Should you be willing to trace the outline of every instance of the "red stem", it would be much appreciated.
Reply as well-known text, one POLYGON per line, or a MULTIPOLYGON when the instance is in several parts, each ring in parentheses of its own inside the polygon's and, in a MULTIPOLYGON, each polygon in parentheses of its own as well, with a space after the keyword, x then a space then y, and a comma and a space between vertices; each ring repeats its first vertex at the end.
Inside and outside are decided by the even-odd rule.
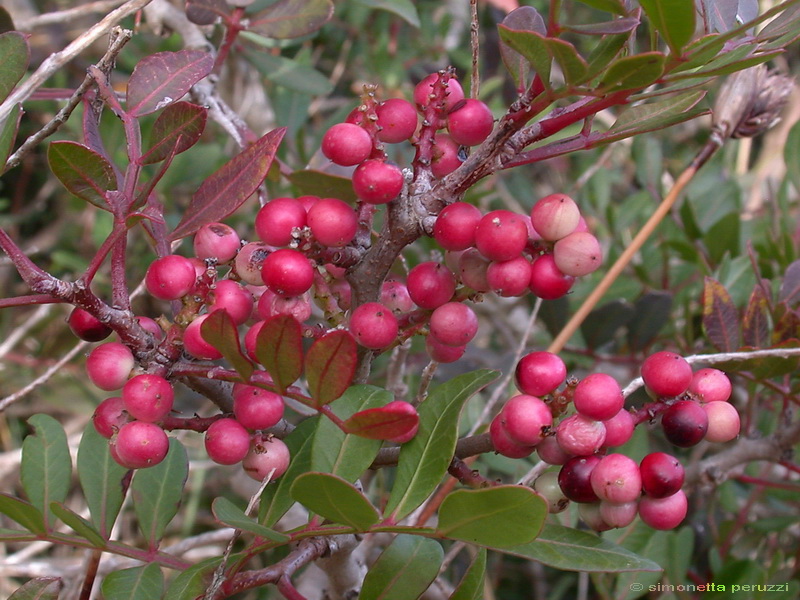
POLYGON ((219 49, 212 72, 218 74, 239 34, 244 28, 241 24, 242 17, 245 15, 245 9, 242 7, 236 7, 231 15, 224 17, 226 29, 224 38, 219 49))

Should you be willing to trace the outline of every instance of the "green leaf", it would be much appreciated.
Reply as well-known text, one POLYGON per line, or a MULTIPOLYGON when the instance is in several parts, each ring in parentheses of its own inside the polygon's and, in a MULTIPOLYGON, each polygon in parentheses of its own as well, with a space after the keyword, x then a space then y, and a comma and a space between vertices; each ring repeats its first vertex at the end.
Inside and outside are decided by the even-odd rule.
POLYGON ((4 101, 10 94, 16 85, 24 75, 27 69, 30 57, 30 52, 26 37, 22 32, 11 31, 0 34, 0 55, 3 59, 0 63, 0 102, 4 101))
POLYGON ((703 312, 702 322, 705 335, 716 349, 722 352, 730 352, 740 347, 738 313, 729 293, 722 284, 710 277, 706 277, 702 296, 703 312))
POLYGON ((150 136, 151 146, 142 157, 140 161, 141 164, 151 164, 161 161, 173 154, 178 154, 190 148, 200 139, 205 127, 208 112, 207 108, 187 102, 181 101, 169 106, 161 112, 153 125, 150 136))
POLYGON ((77 468, 79 480, 89 509, 92 521, 101 534, 106 540, 110 537, 112 528, 122 506, 126 489, 122 482, 128 470, 118 464, 111 456, 108 445, 108 440, 100 435, 90 422, 85 429, 77 452, 77 468))
POLYGON ((709 256, 714 264, 718 264, 727 253, 734 257, 739 254, 740 241, 741 219, 739 213, 729 213, 718 221, 708 230, 704 240, 705 245, 709 252, 709 256))
POLYGON ((543 498, 530 488, 512 485, 505 485, 482 489, 464 489, 453 491, 443 500, 439 512, 437 533, 445 537, 496 548, 515 546, 533 541, 541 530, 548 512, 547 505, 543 498))
POLYGON ((630 37, 630 34, 619 34, 605 36, 601 39, 587 57, 588 67, 586 78, 588 80, 593 79, 602 72, 605 71, 618 55, 630 37))
POLYGON ((449 596, 449 600, 481 600, 484 596, 485 575, 487 560, 487 552, 485 548, 480 548, 453 593, 449 596))
POLYGON ((539 76, 545 87, 550 88, 550 77, 553 58, 545 36, 533 31, 515 30, 501 24, 497 27, 500 34, 501 41, 527 59, 533 69, 539 76))
POLYGON ((216 519, 225 525, 251 533, 256 535, 276 542, 283 543, 288 542, 290 537, 260 524, 253 519, 249 517, 239 508, 229 500, 223 497, 217 497, 212 504, 212 511, 216 519))
POLYGON ((611 64, 602 76, 597 91, 612 92, 640 89, 646 87, 659 79, 664 71, 666 56, 659 52, 648 52, 620 58, 611 64))
POLYGON ((289 179, 302 193, 322 197, 330 197, 342 199, 344 201, 351 202, 358 199, 353 189, 352 182, 350 178, 329 174, 315 170, 307 169, 295 171, 289 175, 289 179))
POLYGON ((5 542, 27 542, 36 541, 36 535, 28 531, 14 529, 0 528, 0 541, 5 542))
POLYGON ((288 39, 304 36, 319 30, 333 15, 334 6, 332 0, 278 0, 262 11, 251 17, 249 28, 265 36, 277 39, 288 39))
MULTIPOLYGON (((787 165, 796 165, 800 164, 800 120, 791 127, 784 148, 784 160, 787 165)), ((786 175, 791 181, 796 190, 800 190, 800 169, 788 169, 786 175)))
POLYGON ((200 328, 202 337, 213 347, 221 352, 223 356, 234 368, 244 381, 248 381, 254 370, 253 365, 241 350, 237 328, 227 310, 213 310, 202 323, 200 328))
POLYGON ((256 340, 255 354, 260 364, 262 364, 282 393, 301 376, 303 368, 303 351, 302 328, 299 322, 291 315, 275 315, 266 320, 257 335, 256 340))
POLYGON ((511 548, 497 548, 501 552, 537 561, 559 570, 611 573, 618 573, 634 571, 662 571, 661 567, 651 560, 641 557, 626 549, 601 538, 596 535, 555 524, 545 524, 537 539, 532 542, 511 548))
POLYGON ((380 519, 380 514, 364 495, 352 484, 337 476, 324 473, 309 472, 297 477, 291 487, 291 494, 294 499, 302 504, 312 512, 317 514, 332 522, 349 526, 358 532, 366 531, 380 519))
POLYGON ((695 30, 695 6, 693 0, 671 0, 667 2, 660 0, 638 0, 640 4, 654 27, 666 42, 675 56, 680 56, 683 49, 691 40, 695 30))
POLYGON ((458 423, 462 408, 469 398, 496 378, 498 373, 488 370, 479 370, 457 376, 435 388, 418 408, 420 420, 419 431, 414 438, 401 447, 395 481, 385 512, 398 522, 421 504, 440 483, 452 459, 458 436, 458 423))
POLYGON ((178 511, 183 494, 183 489, 188 476, 188 459, 185 447, 176 439, 172 438, 167 456, 161 463, 152 467, 138 470, 134 476, 132 486, 135 512, 142 532, 150 548, 156 548, 167 526, 178 511))
POLYGON ((164 578, 161 569, 157 563, 150 563, 143 566, 130 568, 112 572, 105 577, 101 588, 105 600, 152 600, 161 598, 164 588, 164 578))
POLYGON ((72 467, 66 435, 60 423, 45 413, 32 416, 27 422, 35 431, 26 437, 22 445, 22 458, 20 478, 24 489, 30 501, 45 517, 45 526, 49 529, 54 524, 49 510, 50 502, 64 502, 69 491, 72 467))
MULTIPOLYGON (((270 54, 260 50, 252 50, 248 48, 244 51, 247 59, 263 77, 278 85, 294 91, 313 96, 323 96, 331 93, 333 85, 326 76, 317 70, 296 60, 283 56, 270 54)), ((247 37, 251 41, 256 41, 251 37, 247 37)))
POLYGON ((69 192, 82 199, 87 201, 104 210, 110 209, 106 195, 108 191, 118 189, 113 168, 106 158, 80 143, 69 141, 53 141, 48 148, 48 161, 51 171, 59 179, 69 192))
POLYGON ((381 554, 364 579, 359 598, 374 600, 407 600, 420 597, 437 576, 443 559, 443 549, 437 541, 422 537, 402 534, 396 536, 381 554))
POLYGON ((63 503, 55 502, 50 503, 50 509, 54 515, 80 535, 89 541, 97 548, 104 548, 106 545, 106 541, 96 529, 85 519, 67 507, 63 503))
POLYGON ((609 135, 623 132, 627 135, 651 131, 669 126, 678 118, 684 120, 698 115, 690 112, 704 97, 706 93, 703 89, 681 93, 659 101, 641 104, 626 108, 620 115, 608 131, 609 135))
POLYGON ((634 308, 629 302, 623 299, 617 299, 609 302, 591 312, 581 326, 581 332, 589 348, 596 349, 601 347, 614 339, 618 331, 630 322, 634 315, 634 308))
POLYGON ((210 53, 192 49, 186 49, 173 52, 166 51, 148 55, 139 61, 132 72, 127 85, 127 109, 130 114, 137 117, 157 111, 179 100, 189 91, 191 87, 210 73, 214 65, 214 58, 210 53))
MULTIPOLYGON (((310 470, 334 474, 348 481, 353 482, 360 477, 371 464, 380 450, 381 442, 351 434, 346 434, 328 418, 319 420, 313 439, 310 470)), ((346 419, 358 411, 384 405, 393 399, 393 395, 386 390, 374 386, 364 385, 350 386, 336 402, 334 408, 338 418, 346 419)))
POLYGON ((549 51, 561 68, 565 80, 568 85, 576 85, 583 82, 586 78, 588 71, 588 64, 578 53, 573 45, 563 40, 552 38, 548 38, 547 43, 549 51))
POLYGON ((218 557, 213 557, 200 562, 179 573, 170 583, 164 595, 163 600, 196 600, 204 595, 210 584, 212 575, 222 559, 218 557))
POLYGON ((421 28, 420 18, 414 3, 409 0, 357 0, 357 3, 371 8, 384 10, 392 13, 402 18, 412 26, 416 28, 421 28))
POLYGON ((5 493, 0 493, 0 512, 32 532, 39 535, 44 535, 46 531, 42 512, 34 506, 25 501, 5 493))
POLYGON ((305 359, 305 372, 308 385, 308 389, 313 401, 312 407, 317 408, 329 404, 341 396, 350 385, 354 377, 358 359, 356 342, 351 334, 347 331, 339 329, 330 332, 315 340, 307 352, 305 359))
MULTIPOLYGON (((521 6, 510 12, 502 21, 502 25, 511 30, 520 31, 532 31, 546 36, 547 30, 544 19, 536 9, 530 6, 521 6)), ((525 89, 529 83, 529 73, 531 66, 528 60, 501 40, 499 48, 502 59, 506 67, 511 74, 518 89, 525 89)))
POLYGON ((28 581, 9 596, 8 600, 58 600, 59 594, 62 588, 62 582, 60 578, 54 577, 40 577, 28 581))
POLYGON ((672 293, 667 291, 652 291, 645 294, 634 303, 634 315, 628 325, 627 341, 633 350, 641 350, 645 348, 654 340, 656 336, 667 323, 664 315, 671 314, 672 302, 672 293))
POLYGON ((10 109, 9 115, 0 127, 0 173, 4 171, 4 166, 13 149, 17 134, 22 113, 20 105, 16 105, 10 109))
POLYGON ((619 0, 577 0, 584 4, 600 10, 623 16, 627 14, 623 3, 619 0))
POLYGON ((712 60, 708 61, 699 68, 691 71, 684 71, 672 74, 664 78, 665 81, 676 81, 684 79, 702 78, 725 75, 764 63, 784 52, 780 49, 755 53, 752 45, 744 45, 727 52, 712 60))

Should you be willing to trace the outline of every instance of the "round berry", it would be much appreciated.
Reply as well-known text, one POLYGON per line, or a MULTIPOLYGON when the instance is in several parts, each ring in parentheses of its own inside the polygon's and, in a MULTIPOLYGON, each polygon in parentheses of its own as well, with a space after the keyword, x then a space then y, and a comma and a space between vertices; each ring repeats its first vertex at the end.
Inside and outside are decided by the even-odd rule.
POLYGON ((449 301, 455 292, 456 283, 453 275, 446 266, 434 261, 421 263, 413 268, 408 274, 406 283, 410 297, 420 308, 431 310, 435 309, 449 301))
POLYGON ((255 219, 255 230, 260 239, 267 244, 274 246, 288 246, 294 239, 293 232, 306 226, 307 212, 302 203, 298 199, 287 197, 280 197, 267 202, 258 212, 255 219))
POLYGON ((222 353, 203 338, 201 331, 202 323, 209 317, 208 313, 197 317, 188 325, 184 331, 183 340, 184 348, 188 354, 198 359, 215 360, 222 358, 222 353))
POLYGON ((622 454, 614 453, 602 457, 593 470, 591 476, 592 488, 599 498, 613 503, 622 503, 633 502, 639 497, 643 486, 638 464, 632 459, 622 454))
POLYGON ((158 341, 162 340, 164 336, 164 332, 155 320, 149 317, 145 316, 137 316, 136 319, 141 327, 146 331, 153 335, 154 338, 158 341))
POLYGON ((121 397, 111 397, 102 401, 96 408, 92 417, 94 426, 97 432, 102 436, 109 439, 118 431, 120 427, 128 421, 128 415, 126 411, 124 403, 121 397))
POLYGON ((141 421, 152 422, 159 421, 168 415, 172 409, 174 400, 174 394, 172 386, 168 380, 163 377, 152 374, 139 374, 127 381, 122 390, 122 397, 127 411, 134 418, 141 421))
POLYGON ((512 297, 521 296, 529 291, 529 287, 531 275, 531 265, 528 259, 524 256, 520 256, 506 261, 495 261, 490 264, 487 269, 486 276, 488 284, 495 293, 503 297, 512 297))
POLYGON ((193 240, 194 255, 201 259, 214 259, 219 263, 226 263, 234 259, 241 246, 241 239, 234 229, 226 224, 216 222, 204 225, 196 233, 193 240))
POLYGON ((683 467, 678 459, 666 453, 660 452, 654 452, 645 456, 640 463, 640 470, 643 491, 651 498, 661 498, 673 495, 680 490, 684 482, 685 472, 683 467))
POLYGON ((714 401, 702 405, 703 410, 705 411, 708 417, 708 428, 705 437, 709 442, 722 443, 730 441, 736 438, 739 434, 741 425, 739 415, 735 407, 731 404, 725 401, 714 401))
POLYGON ((509 210, 499 209, 490 212, 483 216, 476 227, 475 234, 475 246, 488 259, 494 261, 506 261, 520 256, 527 244, 528 238, 528 233, 525 221, 521 216, 509 210))
POLYGON ((250 449, 250 434, 237 420, 230 418, 222 418, 211 424, 205 434, 204 443, 206 451, 210 459, 216 463, 224 465, 231 465, 242 461, 250 449))
POLYGON ((501 422, 505 431, 511 440, 522 446, 534 446, 541 442, 544 436, 552 425, 553 421, 551 410, 547 404, 537 397, 524 394, 519 394, 507 401, 500 412, 501 422))
POLYGON ((603 521, 611 528, 621 528, 626 527, 632 523, 637 515, 638 509, 638 502, 634 501, 623 503, 614 503, 603 500, 599 504, 599 514, 603 521))
POLYGON ((574 232, 554 243, 553 254, 555 264, 562 273, 575 277, 586 276, 599 268, 602 262, 602 252, 599 242, 595 236, 587 232, 574 232))
POLYGON ((448 130, 453 140, 459 144, 467 146, 474 146, 482 143, 492 131, 494 124, 494 119, 490 109, 484 102, 474 99, 466 99, 454 107, 447 115, 448 130))
POLYGON ((551 393, 565 381, 567 373, 566 365, 558 355, 545 351, 536 351, 525 355, 518 362, 515 371, 515 379, 517 387, 526 394, 534 396, 541 396, 551 393))
POLYGON ((111 391, 119 389, 125 384, 135 364, 135 360, 132 352, 128 347, 118 342, 109 342, 100 345, 93 349, 86 360, 86 369, 89 379, 98 387, 106 391, 111 391))
POLYGON ((433 230, 433 237, 444 249, 453 251, 464 250, 474 245, 476 226, 483 216, 480 210, 474 205, 464 202, 455 202, 443 208, 436 219, 433 230))
POLYGON ((582 522, 593 531, 600 532, 607 531, 613 527, 604 521, 600 512, 601 502, 595 501, 588 503, 582 503, 578 505, 578 515, 582 522))
POLYGON ((533 486, 534 491, 543 497, 548 504, 548 513, 555 514, 562 512, 568 507, 569 499, 565 496, 558 483, 558 473, 554 471, 547 471, 535 479, 533 486))
POLYGON ((552 254, 544 254, 537 257, 531 264, 531 278, 529 284, 529 288, 534 295, 545 300, 551 300, 561 298, 569 292, 575 282, 575 277, 567 275, 560 271, 556 265, 555 260, 552 254))
POLYGON ((156 424, 140 421, 133 421, 123 425, 119 430, 114 441, 116 455, 121 465, 130 469, 146 468, 157 465, 165 458, 169 448, 169 440, 163 429, 156 424))
POLYGON ((387 347, 396 340, 399 328, 397 320, 393 312, 383 305, 375 301, 358 306, 353 312, 350 318, 350 330, 358 343, 363 346, 370 349, 381 349, 387 347))
POLYGON ((595 420, 604 421, 615 416, 624 407, 624 399, 621 388, 614 378, 604 373, 593 373, 581 380, 575 388, 573 398, 575 409, 580 413, 595 420))
POLYGON ((342 166, 350 166, 359 164, 368 158, 373 148, 372 140, 368 132, 360 126, 349 123, 340 123, 333 126, 325 133, 321 142, 322 153, 331 161, 342 166))
POLYGON ((355 236, 358 225, 357 215, 352 206, 337 198, 321 198, 308 209, 307 222, 312 234, 317 241, 324 246, 331 247, 343 247, 352 241, 355 236))
POLYGON ((458 260, 458 268, 459 276, 463 284, 476 291, 482 292, 486 292, 492 289, 488 281, 488 271, 491 261, 485 257, 476 248, 470 248, 461 253, 458 260))
POLYGON ((314 282, 314 268, 304 254, 296 250, 285 248, 271 253, 264 261, 261 273, 264 284, 274 293, 286 296, 297 296, 309 290, 314 282))
POLYGON ((601 448, 605 441, 606 432, 603 423, 580 414, 575 414, 561 421, 556 430, 556 436, 559 444, 564 451, 572 455, 581 456, 593 454, 601 448))
POLYGON ((272 293, 268 289, 259 300, 259 315, 265 319, 271 316, 283 314, 292 316, 298 321, 302 323, 306 321, 311 317, 312 311, 310 295, 308 292, 298 296, 283 296, 272 293))
POLYGON ((511 439, 505 429, 502 422, 502 418, 499 413, 490 423, 489 433, 495 452, 508 458, 523 458, 532 454, 535 448, 532 446, 526 446, 518 443, 511 439))
POLYGON ((253 430, 267 429, 276 425, 283 418, 284 408, 284 402, 282 396, 272 391, 254 386, 244 385, 237 389, 234 395, 233 404, 233 411, 237 421, 245 428, 253 430))
POLYGON ((415 308, 414 303, 410 296, 405 282, 394 280, 387 280, 382 284, 381 291, 380 302, 397 315, 404 314, 410 312, 415 308))
POLYGON ((646 496, 641 499, 639 503, 639 515, 643 522, 654 529, 661 530, 668 530, 676 528, 686 517, 688 510, 688 502, 685 493, 681 490, 672 495, 662 498, 654 498, 646 496))
POLYGON ((431 172, 435 177, 442 178, 456 170, 463 163, 464 157, 461 152, 460 147, 448 134, 438 133, 434 137, 434 144, 432 153, 431 168, 431 172))
POLYGON ((541 460, 551 465, 564 465, 573 455, 564 451, 559 444, 555 435, 549 435, 544 437, 540 443, 536 447, 536 452, 541 460))
POLYGON ((449 346, 441 343, 432 336, 426 336, 426 350, 431 360, 441 363, 453 363, 460 359, 464 354, 466 350, 466 346, 449 346))
POLYGON ((479 326, 477 317, 470 307, 460 302, 448 302, 434 310, 430 318, 430 334, 443 344, 451 346, 463 346, 467 344, 475 337, 479 326))
POLYGON ((267 435, 254 435, 251 441, 249 450, 242 462, 243 467, 247 475, 258 481, 262 481, 268 477, 273 480, 281 476, 288 468, 290 461, 290 454, 287 446, 280 439, 267 435))
POLYGON ((251 293, 237 282, 229 279, 225 279, 216 281, 211 291, 210 298, 211 302, 208 307, 208 313, 218 310, 226 310, 233 321, 236 325, 240 325, 244 323, 249 319, 253 312, 254 306, 254 300, 251 293))
POLYGON ((699 400, 705 402, 726 401, 730 398, 732 391, 732 386, 729 378, 723 371, 713 368, 703 368, 695 372, 687 390, 691 393, 699 400))
POLYGON ((663 411, 661 423, 666 438, 674 445, 680 447, 690 447, 700 442, 704 437, 708 429, 709 420, 705 410, 696 402, 685 400, 676 402, 663 411))
POLYGON ((234 261, 235 272, 244 283, 257 286, 263 286, 263 280, 261 276, 261 272, 264 260, 274 249, 261 242, 250 242, 242 246, 234 261))
POLYGON ((606 436, 604 444, 605 447, 618 447, 628 442, 632 436, 635 427, 633 417, 631 413, 623 408, 614 416, 610 419, 604 420, 603 423, 606 430, 606 436))
POLYGON ((558 193, 547 196, 538 201, 531 210, 531 218, 532 226, 542 239, 550 241, 557 241, 574 232, 580 220, 580 211, 576 203, 567 195, 558 193))
POLYGON ((167 255, 152 262, 145 276, 145 285, 148 292, 153 296, 162 300, 176 300, 188 294, 195 286, 197 275, 194 265, 188 258, 177 255, 167 255))
POLYGON ((645 385, 655 397, 673 397, 681 395, 688 389, 693 377, 692 369, 689 363, 680 355, 667 351, 661 351, 647 357, 641 367, 641 374, 645 385))
MULTIPOLYGON (((439 73, 432 73, 426 77, 416 85, 413 96, 415 104, 421 108, 426 106, 431 102, 432 98, 436 97, 433 86, 437 83, 440 78, 439 73)), ((444 111, 449 111, 459 102, 465 97, 462 87, 456 78, 450 77, 444 85, 446 86, 444 106, 444 111)))
POLYGON ((407 140, 415 133, 418 121, 417 112, 413 104, 403 99, 393 98, 385 101, 376 107, 377 123, 380 128, 378 132, 378 137, 382 142, 391 143, 398 143, 407 140))
POLYGON ((396 198, 403 188, 404 178, 402 171, 395 165, 376 159, 363 161, 354 171, 352 177, 353 188, 358 198, 369 204, 384 204, 396 198))
POLYGON ((71 312, 68 318, 68 325, 75 336, 82 340, 92 342, 97 342, 107 338, 112 333, 112 329, 88 312, 76 306, 71 312))
POLYGON ((572 501, 583 503, 596 502, 598 498, 591 484, 591 473, 602 458, 596 455, 590 455, 588 456, 575 456, 564 463, 561 468, 558 475, 558 483, 565 496, 572 501))

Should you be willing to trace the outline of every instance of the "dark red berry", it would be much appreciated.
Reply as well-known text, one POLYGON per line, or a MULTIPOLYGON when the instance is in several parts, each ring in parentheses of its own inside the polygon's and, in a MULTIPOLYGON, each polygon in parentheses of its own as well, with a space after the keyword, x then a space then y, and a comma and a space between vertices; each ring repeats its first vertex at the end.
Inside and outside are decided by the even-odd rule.
POLYGON ((708 429, 709 423, 708 417, 704 409, 696 402, 684 400, 675 402, 663 412, 661 423, 666 438, 673 444, 679 447, 690 447, 695 445, 703 439, 708 429))

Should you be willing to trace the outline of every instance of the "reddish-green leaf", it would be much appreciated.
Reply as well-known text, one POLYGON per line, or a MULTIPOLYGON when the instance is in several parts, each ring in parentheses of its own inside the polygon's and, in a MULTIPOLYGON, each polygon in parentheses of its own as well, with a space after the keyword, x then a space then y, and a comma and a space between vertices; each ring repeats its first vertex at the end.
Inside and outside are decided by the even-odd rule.
POLYGON ((311 511, 335 523, 347 525, 357 531, 365 531, 379 521, 380 516, 377 510, 370 502, 354 485, 335 475, 324 473, 309 472, 297 477, 291 487, 291 494, 294 499, 302 504, 311 511))
POLYGON ((621 0, 578 0, 582 3, 597 9, 619 15, 626 15, 626 10, 621 0))
POLYGON ((278 147, 287 128, 279 128, 269 132, 252 145, 233 158, 205 180, 195 193, 180 222, 169 238, 175 240, 192 234, 205 224, 220 221, 232 213, 253 194, 266 177, 278 147))
POLYGON ((102 209, 109 210, 109 204, 106 194, 109 190, 117 190, 117 185, 113 167, 102 155, 79 143, 70 141, 56 141, 50 143, 48 150, 48 161, 51 170, 62 183, 72 194, 89 202, 102 209))
POLYGON ((40 577, 28 581, 15 591, 7 600, 58 600, 62 585, 61 579, 54 577, 40 577))
POLYGON ((563 26, 567 30, 588 35, 610 35, 633 32, 641 21, 636 17, 625 17, 627 18, 615 19, 610 21, 595 23, 568 25, 563 26))
POLYGON ((0 56, 4 57, 0 63, 0 102, 5 100, 25 73, 30 59, 30 54, 26 36, 19 32, 11 31, 0 34, 0 56))
POLYGON ((550 88, 550 76, 552 64, 552 56, 547 44, 545 35, 529 30, 517 30, 500 24, 499 29, 501 41, 526 59, 546 87, 550 88))
POLYGON ((729 293, 722 284, 710 277, 706 277, 703 292, 703 312, 702 323, 707 338, 719 351, 728 352, 736 349, 740 346, 738 313, 729 293))
POLYGON ((278 39, 295 38, 312 33, 320 29, 332 16, 334 7, 332 0, 279 0, 270 6, 252 17, 249 28, 265 36, 278 39))
MULTIPOLYGON (((546 35, 547 30, 544 20, 537 10, 530 6, 521 6, 508 14, 502 21, 502 25, 512 30, 521 31, 533 31, 541 35, 546 35)), ((528 73, 531 67, 529 61, 520 53, 501 40, 499 49, 503 61, 506 67, 512 75, 518 87, 527 87, 528 73)))
POLYGON ((328 174, 320 171, 310 170, 298 170, 289 175, 290 182, 298 187, 304 194, 313 195, 321 197, 332 197, 341 199, 345 201, 355 201, 357 197, 354 192, 351 179, 348 177, 344 177, 328 174))
POLYGON ((208 111, 205 107, 182 101, 169 106, 159 115, 154 124, 151 133, 151 146, 141 158, 141 164, 150 164, 161 161, 171 155, 181 153, 195 144, 199 139, 205 127, 208 111))
POLYGON ((257 359, 265 368, 281 391, 285 390, 301 376, 303 367, 302 326, 292 315, 276 315, 267 319, 257 335, 255 353, 257 359))
POLYGON ((204 339, 221 353, 227 359, 243 380, 248 381, 253 372, 254 368, 250 361, 241 350, 237 328, 227 311, 223 309, 211 312, 201 325, 201 334, 204 339))
POLYGON ((404 435, 414 429, 419 424, 419 417, 415 414, 410 414, 407 410, 389 405, 385 407, 373 408, 357 412, 345 421, 344 425, 348 433, 371 439, 386 440, 404 435))
POLYGON ((713 29, 719 32, 724 32, 729 30, 738 25, 737 16, 739 5, 739 0, 701 0, 701 4, 707 20, 713 29))
POLYGON ((791 263, 787 268, 783 276, 778 297, 778 300, 787 302, 787 304, 792 305, 800 302, 800 259, 791 263))
POLYGON ((769 329, 770 325, 769 312, 769 299, 762 285, 756 284, 750 297, 749 301, 742 319, 742 340, 744 345, 758 348, 766 346, 769 342, 769 329))
POLYGON ((780 302, 776 307, 774 313, 774 326, 772 334, 772 344, 778 344, 793 340, 797 340, 800 336, 800 313, 791 307, 785 302, 780 302))
POLYGON ((181 99, 191 88, 196 83, 208 75, 213 68, 214 60, 211 54, 198 50, 185 49, 175 52, 160 52, 147 56, 137 63, 129 79, 127 87, 127 109, 132 116, 142 116, 159 110, 181 99))
POLYGON ((694 107, 704 98, 706 92, 702 90, 696 90, 675 95, 659 101, 632 106, 627 108, 623 111, 607 133, 616 139, 618 135, 630 136, 635 134, 663 128, 673 124, 676 119, 684 120, 697 116, 698 111, 693 111, 694 107))
POLYGON ((567 84, 574 85, 581 83, 584 79, 588 71, 588 65, 584 59, 580 56, 574 46, 570 43, 563 40, 552 38, 547 38, 548 49, 561 68, 562 73, 567 84))
POLYGON ((158 563, 153 562, 146 565, 113 571, 104 578, 101 589, 106 600, 152 600, 161 598, 164 590, 164 576, 158 563))
POLYGON ((638 0, 652 24, 669 46, 674 55, 678 56, 686 44, 691 40, 695 30, 695 6, 693 0, 671 0, 667 2, 660 0, 638 0))
POLYGON ((313 400, 313 407, 318 408, 328 404, 340 397, 351 384, 354 376, 357 364, 357 346, 353 336, 346 330, 335 330, 317 339, 311 346, 305 358, 305 370, 309 392, 313 400))
POLYGON ((259 523, 254 519, 250 517, 241 509, 225 497, 219 497, 214 499, 212 506, 212 511, 216 519, 223 524, 280 543, 284 543, 289 541, 289 536, 267 527, 259 523))
POLYGON ((643 88, 657 80, 663 73, 666 56, 659 52, 648 52, 621 58, 612 63, 602 76, 598 88, 606 92, 638 89, 643 88))
POLYGON ((213 25, 220 17, 228 14, 232 9, 225 0, 187 0, 185 9, 187 18, 193 23, 200 25, 213 25))
POLYGON ((423 537, 405 534, 396 536, 371 567, 363 582, 360 598, 375 600, 407 600, 411 598, 419 598, 437 576, 443 559, 443 549, 437 541, 423 537))

